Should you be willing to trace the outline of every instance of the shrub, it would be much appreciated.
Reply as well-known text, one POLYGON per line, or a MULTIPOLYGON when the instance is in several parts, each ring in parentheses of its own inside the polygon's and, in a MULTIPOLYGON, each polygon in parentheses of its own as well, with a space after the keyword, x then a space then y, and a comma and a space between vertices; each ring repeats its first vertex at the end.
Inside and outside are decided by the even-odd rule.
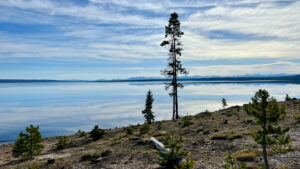
POLYGON ((140 133, 142 134, 145 134, 149 132, 150 130, 150 125, 147 123, 146 123, 142 125, 140 129, 140 133))
POLYGON ((26 131, 27 133, 20 132, 19 137, 16 139, 13 150, 13 156, 16 157, 30 158, 31 159, 35 156, 40 154, 43 148, 42 141, 42 137, 39 131, 39 126, 35 127, 32 125, 28 126, 30 127, 26 127, 26 131))
POLYGON ((40 167, 44 164, 35 162, 30 164, 29 164, 25 167, 28 169, 37 169, 42 168, 40 167))
POLYGON ((66 147, 64 146, 66 146, 68 141, 68 137, 66 136, 59 136, 58 139, 58 143, 55 145, 57 145, 57 149, 62 149, 66 147))
MULTIPOLYGON (((162 122, 158 122, 158 128, 157 126, 158 130, 160 130, 162 129, 162 122)), ((300 120, 300 117, 299 118, 300 120)))
POLYGON ((182 118, 183 122, 183 127, 189 126, 194 123, 191 122, 192 118, 191 116, 185 116, 182 118))
POLYGON ((90 161, 95 160, 101 157, 101 154, 99 153, 94 153, 92 154, 86 154, 81 157, 81 161, 88 161, 89 160, 90 161))
POLYGON ((105 131, 99 128, 98 125, 95 125, 93 129, 90 133, 90 137, 92 137, 94 141, 98 140, 102 138, 103 138, 103 137, 105 133, 105 131))
POLYGON ((86 136, 86 132, 85 131, 81 131, 80 128, 77 133, 79 134, 79 137, 83 137, 86 136))
POLYGON ((211 116, 213 114, 207 110, 206 110, 202 113, 207 116, 211 116))
POLYGON ((129 125, 126 129, 126 131, 128 135, 132 135, 134 132, 134 127, 131 125, 129 125))

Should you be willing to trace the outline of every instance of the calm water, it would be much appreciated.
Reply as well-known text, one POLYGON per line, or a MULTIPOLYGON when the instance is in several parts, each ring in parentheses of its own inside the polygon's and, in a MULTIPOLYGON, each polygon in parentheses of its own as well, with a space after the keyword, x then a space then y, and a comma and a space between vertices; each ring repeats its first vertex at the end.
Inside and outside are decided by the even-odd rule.
MULTIPOLYGON (((93 83, 24 83, 8 84, 4 83, 0 84, 0 141, 7 140, 14 140, 20 131, 30 124, 39 125, 43 136, 44 137, 75 133, 79 129, 89 131, 96 123, 102 128, 110 128, 126 126, 130 124, 142 123, 144 120, 141 111, 144 107, 145 98, 148 88, 152 90, 155 99, 153 109, 157 120, 170 119, 172 110, 171 99, 168 94, 164 89, 164 85, 160 82, 132 83, 93 83)), ((216 84, 190 83, 186 83, 184 89, 179 92, 179 107, 181 115, 194 114, 201 112, 207 109, 211 111, 216 110, 221 108, 221 98, 226 98, 229 106, 240 105, 249 102, 254 93, 260 88, 267 89, 273 97, 283 101, 286 93, 293 97, 300 97, 300 85, 290 84, 216 84)))

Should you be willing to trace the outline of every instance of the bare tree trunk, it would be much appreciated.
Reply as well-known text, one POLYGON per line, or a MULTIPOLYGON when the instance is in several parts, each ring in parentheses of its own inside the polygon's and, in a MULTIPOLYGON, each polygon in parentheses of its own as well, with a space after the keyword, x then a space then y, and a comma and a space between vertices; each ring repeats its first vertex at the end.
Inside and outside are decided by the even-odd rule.
POLYGON ((175 119, 178 119, 179 118, 178 111, 178 104, 177 89, 177 68, 176 61, 177 61, 175 49, 176 49, 176 44, 174 36, 175 37, 174 33, 173 32, 173 58, 174 56, 173 61, 173 72, 174 86, 174 90, 175 104, 174 102, 175 106, 175 110, 176 116, 175 114, 175 119))
POLYGON ((263 142, 262 147, 263 151, 263 155, 265 166, 266 169, 269 169, 269 166, 267 157, 266 144, 267 146, 266 137, 266 122, 265 111, 264 114, 264 119, 263 134, 263 142))
POLYGON ((176 108, 176 119, 180 118, 179 117, 178 112, 178 101, 177 88, 177 82, 176 84, 175 94, 176 108))
POLYGON ((263 152, 263 156, 266 169, 269 169, 268 159, 267 158, 266 145, 262 145, 263 152))
POLYGON ((173 94, 172 92, 173 96, 172 94, 173 100, 173 114, 172 118, 175 122, 175 100, 174 89, 174 85, 173 87, 173 92, 172 90, 173 94))
POLYGON ((269 166, 267 156, 266 147, 267 143, 266 136, 266 125, 267 123, 266 118, 266 114, 267 102, 266 104, 264 100, 263 102, 263 124, 264 122, 263 127, 263 141, 262 146, 263 152, 263 156, 266 169, 269 169, 269 166))

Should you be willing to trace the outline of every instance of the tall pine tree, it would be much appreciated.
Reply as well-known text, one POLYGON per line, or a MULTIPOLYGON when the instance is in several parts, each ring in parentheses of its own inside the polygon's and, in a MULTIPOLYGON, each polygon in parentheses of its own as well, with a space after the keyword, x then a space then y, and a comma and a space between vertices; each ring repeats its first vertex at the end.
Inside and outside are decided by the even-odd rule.
POLYGON ((149 90, 147 94, 146 102, 145 104, 145 108, 142 112, 142 115, 143 113, 147 123, 150 124, 153 122, 154 122, 154 117, 155 117, 153 113, 155 112, 152 111, 152 107, 153 101, 154 101, 152 92, 149 90))
POLYGON ((172 87, 172 91, 168 94, 173 98, 173 114, 172 119, 174 120, 179 118, 178 111, 178 95, 177 88, 183 88, 184 86, 180 83, 177 82, 178 76, 180 74, 188 75, 188 71, 184 68, 182 66, 181 62, 179 58, 181 55, 182 48, 182 44, 180 40, 180 37, 185 33, 181 31, 180 26, 180 22, 178 19, 178 14, 174 12, 171 15, 168 26, 165 27, 165 38, 170 38, 166 40, 164 40, 161 44, 161 46, 165 46, 167 45, 169 46, 169 50, 168 67, 161 71, 162 75, 173 78, 172 79, 171 83, 166 83, 166 90, 167 90, 171 87, 172 87))
POLYGON ((273 97, 269 98, 269 93, 265 90, 261 89, 255 93, 254 97, 252 98, 252 102, 243 106, 248 115, 254 116, 256 119, 256 123, 261 126, 261 129, 255 131, 251 134, 255 142, 261 145, 263 150, 263 156, 266 169, 269 169, 269 166, 267 156, 267 152, 266 150, 268 145, 278 144, 281 138, 285 137, 287 141, 287 144, 289 140, 287 135, 286 137, 285 134, 290 128, 283 128, 280 126, 272 126, 277 122, 285 118, 285 106, 280 107, 277 102, 273 97))

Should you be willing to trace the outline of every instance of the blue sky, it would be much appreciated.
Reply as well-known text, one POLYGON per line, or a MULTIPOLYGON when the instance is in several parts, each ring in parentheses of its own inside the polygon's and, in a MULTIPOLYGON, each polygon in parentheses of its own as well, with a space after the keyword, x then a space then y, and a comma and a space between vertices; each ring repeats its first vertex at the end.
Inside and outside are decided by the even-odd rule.
POLYGON ((154 77, 160 76, 160 70, 164 68, 167 63, 168 49, 158 46, 164 38, 164 26, 168 24, 169 14, 176 11, 182 24, 182 30, 186 33, 182 38, 184 51, 181 59, 185 67, 190 71, 190 75, 200 75, 204 76, 213 75, 224 76, 250 74, 300 74, 300 1, 248 0, 230 0, 226 1, 202 0, 106 0, 0 0, 0 79, 103 79, 124 78, 141 76, 154 77))

